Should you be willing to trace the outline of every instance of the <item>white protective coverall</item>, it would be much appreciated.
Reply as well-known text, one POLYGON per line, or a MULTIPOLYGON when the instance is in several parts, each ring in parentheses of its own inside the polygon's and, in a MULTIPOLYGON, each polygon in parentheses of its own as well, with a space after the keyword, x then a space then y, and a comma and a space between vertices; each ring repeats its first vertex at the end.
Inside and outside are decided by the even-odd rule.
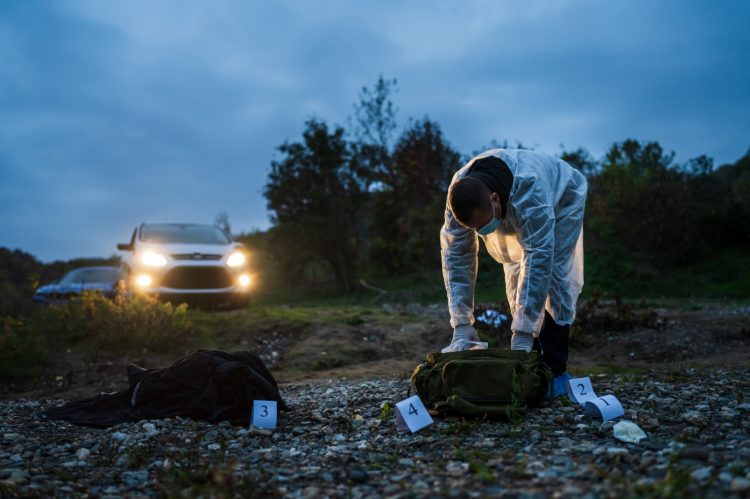
MULTIPOLYGON (((504 267, 506 290, 513 318, 510 330, 538 335, 544 319, 545 307, 557 324, 571 324, 575 318, 576 302, 583 285, 583 252, 582 227, 587 189, 587 182, 584 175, 562 160, 546 154, 529 150, 493 149, 478 155, 455 173, 451 184, 464 177, 474 161, 492 154, 506 163, 514 175, 504 219, 498 228, 488 236, 482 236, 489 254, 504 267)), ((474 288, 476 279, 478 242, 476 230, 464 228, 454 217, 447 205, 440 237, 443 275, 447 292, 451 327, 474 324, 474 288)))

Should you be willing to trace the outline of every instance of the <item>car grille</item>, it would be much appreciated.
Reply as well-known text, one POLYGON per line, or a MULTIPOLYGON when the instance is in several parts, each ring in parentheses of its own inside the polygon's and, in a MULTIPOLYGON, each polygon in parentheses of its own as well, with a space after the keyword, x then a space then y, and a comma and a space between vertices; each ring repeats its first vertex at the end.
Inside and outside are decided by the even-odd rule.
POLYGON ((161 286, 177 289, 216 289, 229 287, 233 284, 230 276, 225 269, 218 267, 189 267, 183 266, 173 268, 167 272, 161 281, 161 286))
POLYGON ((176 260, 206 260, 208 261, 221 259, 222 255, 218 254, 192 253, 186 253, 182 254, 171 254, 172 258, 176 260))

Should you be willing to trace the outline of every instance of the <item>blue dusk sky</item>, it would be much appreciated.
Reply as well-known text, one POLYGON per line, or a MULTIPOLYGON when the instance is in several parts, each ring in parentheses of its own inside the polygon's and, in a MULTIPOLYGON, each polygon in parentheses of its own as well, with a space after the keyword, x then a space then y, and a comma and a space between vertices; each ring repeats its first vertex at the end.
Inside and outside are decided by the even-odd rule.
POLYGON ((630 138, 658 141, 681 161, 706 153, 719 165, 737 160, 750 146, 750 2, 686 0, 358 1, 296 1, 6 0, 0 4, 0 246, 26 250, 44 261, 115 254, 115 243, 126 241, 133 227, 143 221, 212 221, 221 210, 228 213, 235 232, 269 228, 269 218, 262 190, 277 145, 300 138, 305 120, 314 116, 335 124, 344 124, 362 86, 371 86, 380 76, 399 79, 395 98, 400 126, 426 115, 438 122, 451 145, 466 156, 496 141, 520 142, 551 153, 584 146, 597 158, 614 142, 630 138))

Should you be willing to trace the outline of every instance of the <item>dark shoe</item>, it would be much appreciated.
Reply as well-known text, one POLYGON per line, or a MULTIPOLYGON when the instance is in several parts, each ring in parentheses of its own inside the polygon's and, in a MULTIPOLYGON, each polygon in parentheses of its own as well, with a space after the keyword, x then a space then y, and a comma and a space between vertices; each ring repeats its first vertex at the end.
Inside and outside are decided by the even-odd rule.
POLYGON ((562 325, 556 324, 550 315, 545 310, 545 319, 538 339, 539 347, 541 353, 540 360, 548 365, 555 377, 559 376, 567 371, 568 347, 570 325, 562 325))

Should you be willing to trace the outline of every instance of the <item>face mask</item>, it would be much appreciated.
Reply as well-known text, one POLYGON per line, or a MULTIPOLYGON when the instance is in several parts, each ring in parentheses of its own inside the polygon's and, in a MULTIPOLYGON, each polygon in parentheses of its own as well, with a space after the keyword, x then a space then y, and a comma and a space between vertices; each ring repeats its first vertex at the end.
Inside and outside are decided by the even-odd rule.
POLYGON ((493 217, 490 222, 477 230, 480 235, 487 236, 496 230, 502 222, 500 220, 495 218, 494 204, 492 204, 493 213, 493 217))

